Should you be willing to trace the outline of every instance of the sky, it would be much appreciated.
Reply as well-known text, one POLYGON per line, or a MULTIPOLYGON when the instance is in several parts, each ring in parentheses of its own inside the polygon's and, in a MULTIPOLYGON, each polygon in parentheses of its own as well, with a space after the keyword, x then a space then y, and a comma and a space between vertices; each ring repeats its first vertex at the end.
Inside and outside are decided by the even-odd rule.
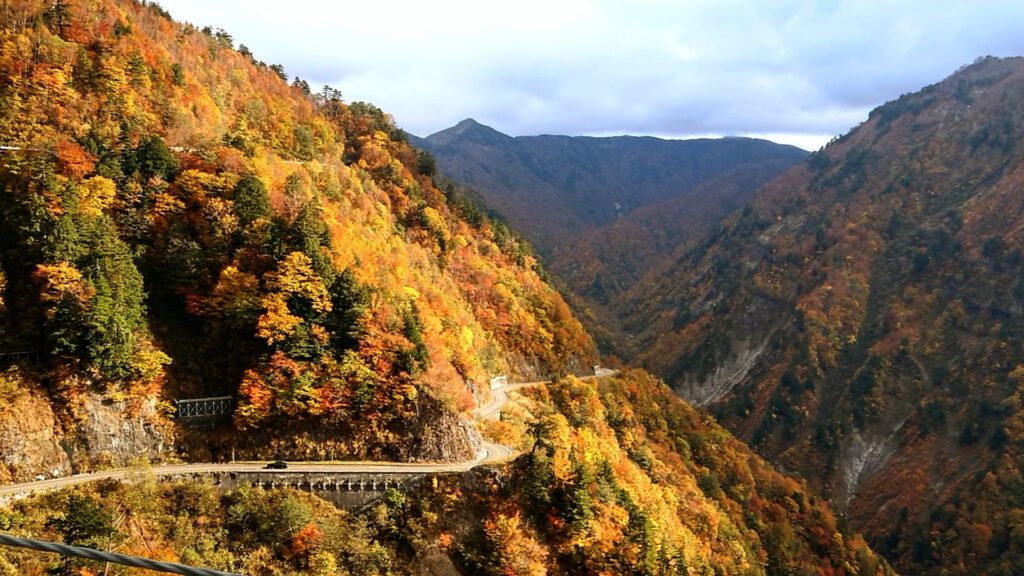
POLYGON ((981 56, 1024 56, 1024 0, 521 0, 501 2, 482 0, 215 0, 159 0, 175 19, 225 30, 267 64, 278 63, 316 88, 326 84, 340 90, 345 101, 370 101, 386 111, 407 131, 424 137, 470 117, 507 134, 646 135, 676 138, 735 135, 761 137, 813 150, 862 121, 875 106, 938 81, 981 56))

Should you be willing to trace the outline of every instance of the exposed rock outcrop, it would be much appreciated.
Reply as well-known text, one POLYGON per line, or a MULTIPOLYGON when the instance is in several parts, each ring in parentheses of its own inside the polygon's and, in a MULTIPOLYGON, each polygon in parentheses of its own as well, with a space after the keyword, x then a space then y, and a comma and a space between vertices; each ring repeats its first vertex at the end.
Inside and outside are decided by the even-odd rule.
POLYGON ((50 400, 40 389, 27 386, 19 389, 0 405, 0 482, 27 481, 39 476, 54 477, 90 470, 97 467, 124 466, 140 459, 158 460, 167 452, 173 441, 170 430, 156 409, 155 400, 129 411, 127 402, 113 400, 98 393, 88 393, 83 400, 82 420, 67 426, 55 411, 50 400))
POLYGON ((166 425, 162 425, 156 409, 156 402, 151 398, 135 409, 131 409, 126 401, 114 401, 97 394, 87 396, 84 406, 85 419, 76 425, 76 440, 75 451, 81 450, 87 462, 98 465, 124 465, 141 456, 155 459, 168 452, 171 439, 166 425))
POLYGON ((677 392, 688 401, 697 406, 706 406, 719 400, 744 379, 764 352, 768 343, 767 339, 756 345, 744 341, 737 343, 737 348, 732 356, 717 366, 715 370, 700 381, 687 379, 681 387, 677 388, 677 392))
POLYGON ((444 461, 472 460, 481 448, 482 438, 475 428, 465 419, 442 407, 437 400, 429 399, 422 403, 416 430, 412 430, 408 441, 413 447, 410 455, 413 459, 444 461))
POLYGON ((48 398, 38 390, 19 390, 14 397, 0 403, 0 481, 7 482, 27 481, 39 475, 52 476, 64 475, 71 471, 71 461, 60 443, 63 435, 48 398))

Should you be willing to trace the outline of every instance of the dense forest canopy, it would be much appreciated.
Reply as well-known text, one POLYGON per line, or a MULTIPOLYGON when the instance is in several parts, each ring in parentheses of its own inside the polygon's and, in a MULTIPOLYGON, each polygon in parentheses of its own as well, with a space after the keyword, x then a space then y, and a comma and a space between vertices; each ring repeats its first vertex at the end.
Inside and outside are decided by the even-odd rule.
POLYGON ((257 61, 225 31, 177 24, 158 5, 133 2, 59 0, 55 2, 7 1, 0 8, 0 143, 7 147, 0 155, 0 264, 4 303, 0 349, 40 351, 47 357, 43 380, 48 392, 71 413, 83 394, 94 390, 138 399, 236 395, 238 429, 268 429, 282 420, 344 428, 345 448, 356 454, 384 446, 425 403, 456 411, 471 408, 480 390, 473 385, 496 373, 531 375, 556 373, 592 363, 593 345, 556 291, 543 282, 539 267, 524 242, 436 177, 431 159, 410 148, 390 117, 369 103, 345 103, 340 92, 329 87, 314 95, 303 81, 286 82, 283 69, 257 61))

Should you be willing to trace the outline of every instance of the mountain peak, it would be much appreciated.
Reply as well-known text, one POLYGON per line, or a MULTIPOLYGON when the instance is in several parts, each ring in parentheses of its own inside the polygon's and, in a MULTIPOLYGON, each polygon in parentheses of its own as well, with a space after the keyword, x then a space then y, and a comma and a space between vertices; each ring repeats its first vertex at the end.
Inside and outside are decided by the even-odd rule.
POLYGON ((466 118, 454 126, 430 135, 426 139, 430 145, 445 145, 458 140, 486 144, 492 144, 513 139, 512 137, 502 133, 471 118, 466 118))
POLYGON ((477 121, 473 118, 466 118, 458 123, 452 128, 463 131, 478 128, 490 128, 477 121))

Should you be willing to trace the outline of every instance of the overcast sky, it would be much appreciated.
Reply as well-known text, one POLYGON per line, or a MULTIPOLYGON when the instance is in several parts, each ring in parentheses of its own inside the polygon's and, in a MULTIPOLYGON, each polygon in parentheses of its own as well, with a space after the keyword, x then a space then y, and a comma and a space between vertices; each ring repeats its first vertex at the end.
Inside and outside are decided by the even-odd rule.
POLYGON ((289 75, 341 89, 345 101, 368 100, 392 114, 400 126, 417 135, 431 134, 469 116, 510 135, 554 134, 591 135, 643 134, 670 137, 750 134, 813 149, 865 119, 870 109, 902 94, 935 82, 982 55, 1024 55, 1024 0, 631 0, 420 0, 415 2, 394 0, 159 0, 175 19, 225 29, 263 61, 283 64, 289 75))

